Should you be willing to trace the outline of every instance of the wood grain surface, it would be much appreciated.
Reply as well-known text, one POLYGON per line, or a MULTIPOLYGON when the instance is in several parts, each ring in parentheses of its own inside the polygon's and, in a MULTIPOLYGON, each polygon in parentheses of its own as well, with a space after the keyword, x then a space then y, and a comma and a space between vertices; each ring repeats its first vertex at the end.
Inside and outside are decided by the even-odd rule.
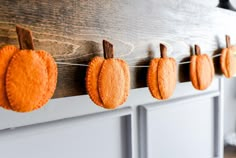
MULTIPOLYGON (((90 1, 84 0, 61 0, 55 1, 43 0, 39 1, 35 0, 2 0, 0 7, 0 46, 7 44, 17 44, 17 38, 14 25, 18 24, 23 26, 32 30, 33 34, 35 49, 42 49, 51 53, 56 61, 62 61, 87 64, 95 55, 103 56, 102 40, 105 39, 112 43, 115 51, 114 56, 124 59, 130 65, 148 65, 150 60, 154 57, 160 57, 159 44, 161 42, 167 46, 168 52, 168 56, 176 58, 178 62, 188 60, 191 52, 191 47, 195 44, 200 45, 202 52, 212 55, 219 52, 221 48, 225 47, 225 34, 231 35, 232 44, 236 44, 236 13, 200 3, 196 0, 186 1, 180 0, 176 1, 170 0, 149 0, 145 1, 141 0, 123 0, 119 1, 111 0, 90 1)), ((54 95, 54 98, 86 94, 85 83, 85 79, 86 67, 80 66, 58 65, 59 74, 57 88, 54 95)), ((131 68, 131 88, 146 87, 146 78, 147 68, 131 68)), ((178 78, 178 82, 184 82, 189 80, 188 68, 189 64, 179 65, 178 78)), ((215 58, 215 63, 217 67, 219 61, 215 58)))

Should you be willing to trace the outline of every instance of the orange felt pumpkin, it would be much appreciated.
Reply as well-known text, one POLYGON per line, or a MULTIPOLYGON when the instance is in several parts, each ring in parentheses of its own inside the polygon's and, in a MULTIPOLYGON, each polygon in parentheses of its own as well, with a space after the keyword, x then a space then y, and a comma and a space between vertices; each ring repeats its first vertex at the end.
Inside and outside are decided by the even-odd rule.
POLYGON ((162 44, 160 44, 161 54, 161 58, 156 58, 152 59, 150 64, 149 67, 147 77, 147 83, 149 90, 154 98, 160 99, 161 100, 168 99, 173 93, 176 86, 176 79, 177 81, 176 72, 176 62, 174 58, 168 58, 166 54, 167 50, 167 48, 162 44))
POLYGON ((226 36, 226 43, 227 47, 222 50, 220 60, 221 69, 223 73, 226 76, 224 77, 230 78, 234 76, 236 72, 236 62, 234 56, 234 55, 236 52, 236 48, 235 46, 231 46, 230 42, 230 38, 227 34, 226 36))
POLYGON ((101 57, 95 57, 89 64, 86 75, 86 85, 87 91, 92 101, 96 104, 105 108, 109 109, 113 109, 122 104, 125 102, 128 96, 130 85, 130 77, 128 65, 122 60, 113 58, 113 46, 108 42, 104 40, 103 42, 105 57, 105 59, 101 57))
POLYGON ((203 90, 209 87, 214 77, 215 72, 212 58, 211 58, 206 54, 201 54, 200 49, 201 48, 197 45, 195 45, 195 51, 196 55, 192 55, 190 61, 190 77, 193 87, 199 90, 203 90))
POLYGON ((39 108, 43 106, 52 96, 56 86, 57 78, 57 67, 55 62, 51 55, 45 51, 34 51, 33 40, 32 42, 31 31, 22 28, 18 26, 16 28, 21 49, 26 49, 24 50, 16 51, 13 56, 8 66, 6 77, 6 88, 7 98, 10 104, 10 108, 15 111, 22 112, 28 112, 39 108))

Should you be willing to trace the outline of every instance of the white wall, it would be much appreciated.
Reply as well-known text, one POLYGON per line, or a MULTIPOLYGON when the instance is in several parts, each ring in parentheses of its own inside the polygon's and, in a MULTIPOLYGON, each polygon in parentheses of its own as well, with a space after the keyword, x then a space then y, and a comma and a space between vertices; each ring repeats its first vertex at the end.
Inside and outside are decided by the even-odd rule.
POLYGON ((232 0, 230 1, 232 5, 236 8, 236 0, 232 0))

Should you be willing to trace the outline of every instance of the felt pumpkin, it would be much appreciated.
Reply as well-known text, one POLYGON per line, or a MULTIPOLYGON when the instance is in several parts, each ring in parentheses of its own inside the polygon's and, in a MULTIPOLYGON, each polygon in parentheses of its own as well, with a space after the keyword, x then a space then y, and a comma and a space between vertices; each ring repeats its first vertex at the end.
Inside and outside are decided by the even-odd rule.
POLYGON ((57 77, 57 67, 55 62, 51 55, 45 51, 34 51, 33 41, 32 40, 31 31, 22 28, 17 26, 16 29, 21 50, 16 51, 12 57, 11 61, 9 63, 6 74, 6 89, 7 99, 9 102, 10 108, 15 111, 22 112, 28 112, 37 109, 41 107, 51 98, 56 87, 57 77))
POLYGON ((86 74, 86 85, 87 91, 92 101, 96 104, 105 108, 109 109, 113 109, 122 104, 126 101, 128 96, 130 85, 130 77, 128 65, 122 60, 121 59, 113 58, 113 45, 108 42, 104 40, 103 42, 104 52, 105 59, 101 57, 97 57, 93 58, 91 62, 89 64, 86 74))
POLYGON ((236 72, 236 64, 235 60, 234 55, 236 52, 236 48, 235 46, 231 46, 230 42, 230 38, 227 34, 226 37, 226 43, 227 47, 222 50, 221 53, 220 61, 221 69, 223 73, 226 76, 224 77, 230 78, 234 76, 236 72))
POLYGON ((174 58, 167 57, 167 49, 164 44, 160 44, 161 58, 155 58, 151 60, 148 71, 147 78, 147 83, 149 90, 154 98, 156 98, 160 100, 168 99, 173 93, 175 89, 176 85, 176 79, 177 81, 176 72, 176 62, 174 58))
POLYGON ((195 45, 195 51, 196 55, 192 55, 190 61, 190 79, 194 88, 200 90, 204 90, 209 87, 212 82, 214 75, 215 72, 212 58, 211 58, 206 54, 201 54, 200 47, 197 45, 195 45))

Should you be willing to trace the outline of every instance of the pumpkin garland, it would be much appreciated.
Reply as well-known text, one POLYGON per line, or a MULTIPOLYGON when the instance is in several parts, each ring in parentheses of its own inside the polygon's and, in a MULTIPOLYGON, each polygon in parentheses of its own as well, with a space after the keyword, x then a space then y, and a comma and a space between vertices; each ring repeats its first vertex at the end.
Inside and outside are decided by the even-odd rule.
POLYGON ((176 72, 177 72, 176 67, 176 62, 174 58, 167 57, 167 49, 165 45, 161 44, 160 45, 161 58, 155 58, 151 60, 148 71, 147 78, 147 83, 149 90, 154 98, 156 98, 160 100, 164 100, 169 98, 173 93, 176 86, 176 79, 177 81, 176 72))
POLYGON ((86 74, 86 87, 88 94, 93 102, 98 105, 104 108, 111 109, 113 109, 124 103, 127 99, 129 93, 130 83, 130 75, 128 66, 123 60, 116 58, 114 58, 113 45, 107 41, 103 39, 104 57, 104 58, 100 57, 96 57, 92 59, 92 60, 89 64, 86 74))
POLYGON ((190 61, 190 79, 194 88, 200 90, 204 90, 209 87, 213 80, 215 72, 212 58, 211 58, 206 54, 201 54, 201 51, 199 46, 197 45, 195 45, 195 52, 196 54, 191 56, 190 61))
MULTIPOLYGON (((57 65, 52 56, 47 52, 43 50, 35 51, 31 31, 16 25, 16 32, 17 32, 20 49, 13 45, 6 45, 0 49, 0 106, 6 109, 21 112, 29 112, 37 109, 45 105, 52 96, 56 88, 58 71, 57 73, 57 65)), ((114 58, 114 54, 113 45, 107 41, 103 39, 104 58, 96 56, 92 59, 88 66, 85 79, 87 92, 91 100, 98 106, 108 109, 114 109, 121 105, 126 101, 129 94, 130 84, 130 74, 128 64, 123 60, 118 58, 114 58)), ((152 96, 157 99, 162 100, 169 99, 175 90, 177 79, 177 65, 175 59, 167 56, 167 49, 164 44, 160 44, 160 49, 161 57, 152 59, 149 66, 147 74, 147 85, 152 96)), ((195 54, 190 57, 190 79, 194 88, 200 90, 204 90, 208 88, 212 82, 215 74, 213 60, 206 54, 202 54, 199 46, 195 44, 195 54)), ((220 62, 222 72, 228 79, 234 76, 236 72, 236 62, 233 55, 236 53, 236 47, 230 45, 230 37, 226 34, 226 48, 223 49, 221 53, 220 62)))
POLYGON ((2 92, 0 96, 0 105, 4 108, 19 112, 27 112, 35 110, 45 105, 52 96, 56 87, 57 79, 57 66, 54 60, 48 52, 44 51, 34 51, 34 48, 31 31, 23 28, 19 26, 16 26, 16 31, 18 36, 18 40, 20 45, 20 50, 14 46, 7 46, 3 47, 0 51, 0 57, 5 55, 5 58, 1 58, 0 61, 4 65, 2 68, 2 74, 0 74, 0 80, 4 81, 0 84, 0 89, 2 92))
POLYGON ((221 54, 220 61, 221 69, 223 73, 226 76, 224 77, 230 78, 234 76, 236 72, 236 62, 234 56, 234 55, 236 52, 236 48, 235 46, 231 46, 230 42, 230 38, 227 34, 226 36, 226 48, 222 49, 221 54))

